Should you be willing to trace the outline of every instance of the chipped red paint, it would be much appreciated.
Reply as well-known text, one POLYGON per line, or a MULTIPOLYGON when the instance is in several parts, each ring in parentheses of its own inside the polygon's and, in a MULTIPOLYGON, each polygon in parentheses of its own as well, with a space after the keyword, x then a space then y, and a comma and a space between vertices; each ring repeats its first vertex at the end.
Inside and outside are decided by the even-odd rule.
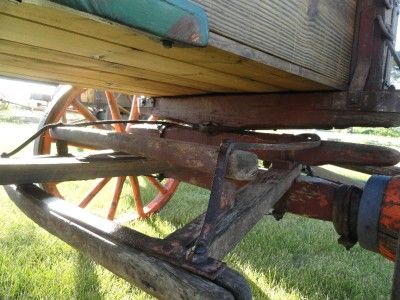
POLYGON ((396 246, 395 242, 398 238, 400 229, 400 176, 395 176, 389 183, 386 189, 384 198, 381 209, 380 216, 379 232, 381 233, 379 243, 379 251, 382 255, 391 260, 395 260, 396 246))
POLYGON ((318 178, 306 177, 301 177, 295 181, 290 189, 274 208, 279 210, 280 206, 284 205, 286 211, 298 215, 321 220, 329 221, 333 221, 333 204, 335 200, 337 190, 339 186, 338 184, 318 178))

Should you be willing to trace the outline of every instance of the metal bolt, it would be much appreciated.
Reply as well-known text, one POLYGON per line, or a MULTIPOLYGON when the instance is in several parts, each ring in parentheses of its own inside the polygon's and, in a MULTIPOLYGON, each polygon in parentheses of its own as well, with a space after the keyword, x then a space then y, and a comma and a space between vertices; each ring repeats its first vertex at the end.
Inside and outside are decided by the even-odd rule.
POLYGON ((165 48, 172 48, 174 43, 172 42, 174 41, 168 40, 162 40, 162 43, 165 48))
POLYGON ((203 264, 207 262, 208 258, 208 249, 206 246, 202 245, 196 245, 189 249, 185 258, 195 264, 203 264))

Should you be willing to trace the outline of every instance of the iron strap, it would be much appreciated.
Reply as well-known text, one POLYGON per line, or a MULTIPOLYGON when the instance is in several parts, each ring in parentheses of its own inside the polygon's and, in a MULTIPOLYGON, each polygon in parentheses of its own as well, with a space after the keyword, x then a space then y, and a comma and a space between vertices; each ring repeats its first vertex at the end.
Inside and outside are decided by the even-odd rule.
POLYGON ((230 154, 235 150, 252 151, 262 150, 287 151, 292 151, 310 149, 320 146, 321 140, 319 136, 314 134, 305 134, 301 136, 305 139, 301 141, 276 144, 248 143, 236 143, 226 140, 221 143, 214 175, 212 185, 208 206, 202 228, 200 234, 192 248, 187 251, 187 259, 196 264, 204 264, 208 259, 208 247, 215 234, 215 225, 218 217, 221 211, 221 201, 224 185, 226 171, 230 154))
POLYGON ((360 246, 366 249, 374 252, 378 252, 378 232, 380 213, 382 203, 387 185, 392 177, 375 175, 370 178, 366 184, 362 196, 360 203, 358 215, 357 233, 360 246))

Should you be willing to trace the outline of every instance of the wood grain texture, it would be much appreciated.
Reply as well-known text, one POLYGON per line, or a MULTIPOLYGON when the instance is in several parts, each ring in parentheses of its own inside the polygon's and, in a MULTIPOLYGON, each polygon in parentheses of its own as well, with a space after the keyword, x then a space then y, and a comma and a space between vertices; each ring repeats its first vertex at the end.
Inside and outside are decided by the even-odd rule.
POLYGON ((106 89, 115 90, 128 90, 135 91, 135 90, 147 95, 156 94, 162 95, 166 93, 172 95, 176 93, 183 95, 194 93, 204 93, 204 91, 181 86, 167 84, 155 81, 112 73, 94 70, 62 64, 58 64, 42 60, 5 54, 0 53, 1 69, 6 69, 13 70, 13 68, 26 69, 25 74, 33 71, 42 73, 49 78, 57 78, 57 74, 59 74, 61 78, 66 78, 65 81, 69 81, 68 78, 75 79, 80 79, 82 85, 86 82, 95 82, 96 86, 102 87, 106 89))
MULTIPOLYGON (((12 54, 19 57, 43 61, 60 65, 65 65, 86 70, 90 70, 100 72, 105 72, 127 77, 132 77, 133 75, 139 78, 145 79, 162 83, 167 83, 173 85, 170 87, 172 91, 174 85, 212 92, 234 92, 235 90, 209 83, 205 83, 189 79, 143 69, 115 63, 110 63, 93 58, 88 58, 73 54, 37 47, 19 43, 12 42, 5 40, 0 40, 0 54, 12 54)), ((134 92, 134 87, 129 88, 134 92)))
MULTIPOLYGON (((116 23, 43 0, 25 0, 21 2, 8 0, 0 2, 0 38, 4 40, 0 44, 11 43, 18 45, 14 54, 9 45, 3 47, 3 53, 38 59, 75 67, 80 63, 81 69, 88 68, 97 71, 102 71, 171 84, 169 95, 174 93, 173 85, 191 88, 186 94, 192 94, 203 91, 212 92, 267 92, 287 90, 311 90, 344 89, 346 85, 336 80, 309 69, 211 32, 208 48, 186 48, 174 47, 170 49, 164 48, 159 41, 136 30, 116 23), (25 32, 35 33, 30 35, 25 32)), ((26 74, 20 70, 2 70, 2 74, 32 79, 32 72, 26 74)), ((82 86, 99 87, 91 81, 79 80, 58 76, 64 78, 62 82, 75 84, 80 81, 82 86)), ((50 78, 39 72, 39 79, 48 81, 50 78)), ((125 92, 130 87, 124 87, 125 92)), ((153 95, 159 94, 153 91, 153 95)))
POLYGON ((210 26, 210 30, 218 34, 273 55, 346 84, 348 79, 353 38, 356 4, 356 0, 304 0, 290 1, 272 0, 250 1, 233 0, 229 1, 219 0, 193 0, 197 3, 202 5, 208 12, 210 26))

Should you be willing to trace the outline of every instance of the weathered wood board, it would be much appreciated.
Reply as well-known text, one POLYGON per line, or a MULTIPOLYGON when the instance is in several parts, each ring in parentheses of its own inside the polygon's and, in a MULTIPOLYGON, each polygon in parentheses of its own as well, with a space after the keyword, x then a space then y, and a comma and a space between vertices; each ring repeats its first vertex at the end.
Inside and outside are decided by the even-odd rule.
MULTIPOLYGON (((206 6, 212 1, 196 1, 208 8, 211 29, 208 47, 203 48, 189 47, 164 47, 160 41, 137 30, 44 0, 1 0, 0 5, 0 75, 13 77, 65 83, 86 87, 157 96, 202 94, 207 93, 302 91, 345 89, 348 83, 348 78, 354 15, 355 0, 339 1, 342 5, 333 5, 337 1, 320 0, 313 18, 309 16, 304 8, 309 0, 289 1, 287 11, 281 10, 286 5, 273 5, 277 0, 256 1, 260 10, 271 23, 270 13, 276 14, 282 25, 278 22, 273 26, 286 26, 283 31, 296 28, 297 32, 286 35, 267 24, 261 23, 262 34, 274 40, 269 49, 263 46, 266 42, 255 45, 243 37, 226 34, 218 29, 219 9, 211 10, 206 6)), ((243 21, 238 26, 247 30, 250 35, 257 22, 248 27, 243 21)), ((231 10, 232 21, 239 22, 234 13, 240 5, 231 10)), ((221 5, 222 1, 216 1, 215 5, 221 5)))
POLYGON ((248 1, 236 0, 192 0, 202 5, 208 13, 210 30, 218 34, 273 55, 297 65, 314 71, 344 84, 348 81, 356 11, 357 0, 299 0, 293 1, 271 0, 248 1))

